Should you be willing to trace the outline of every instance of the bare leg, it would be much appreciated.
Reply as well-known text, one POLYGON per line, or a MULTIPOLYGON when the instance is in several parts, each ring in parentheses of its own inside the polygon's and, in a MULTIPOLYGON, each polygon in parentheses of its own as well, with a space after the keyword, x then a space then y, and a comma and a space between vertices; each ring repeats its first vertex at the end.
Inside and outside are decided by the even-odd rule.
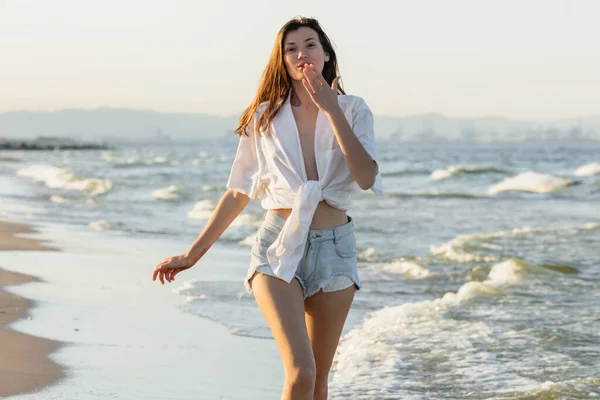
POLYGON ((316 382, 314 396, 314 400, 326 400, 328 395, 328 376, 337 347, 355 292, 355 285, 343 290, 332 292, 319 292, 305 300, 305 319, 316 363, 316 382))
POLYGON ((251 283, 257 304, 270 327, 282 358, 285 376, 284 387, 281 400, 312 400, 315 386, 316 372, 315 360, 313 354, 304 319, 304 303, 302 291, 300 285, 295 279, 289 284, 278 278, 258 273, 253 276, 251 283))

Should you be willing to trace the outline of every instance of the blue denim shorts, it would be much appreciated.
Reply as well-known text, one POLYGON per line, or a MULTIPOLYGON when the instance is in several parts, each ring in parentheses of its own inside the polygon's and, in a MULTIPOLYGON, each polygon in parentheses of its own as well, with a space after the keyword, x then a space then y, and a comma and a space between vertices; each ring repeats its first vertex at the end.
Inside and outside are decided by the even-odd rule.
MULTIPOLYGON (((357 271, 357 263, 356 242, 354 232, 354 222, 350 216, 347 223, 337 227, 321 230, 309 230, 308 236, 303 256, 298 265, 294 276, 300 284, 305 299, 320 291, 329 292, 344 289, 353 285, 359 290, 361 286, 357 271)), ((286 220, 279 216, 267 211, 263 221, 258 230, 257 236, 251 251, 251 261, 245 281, 245 286, 248 293, 252 295, 251 279, 256 272, 272 276, 276 276, 269 265, 266 254, 268 248, 276 239, 286 220)))

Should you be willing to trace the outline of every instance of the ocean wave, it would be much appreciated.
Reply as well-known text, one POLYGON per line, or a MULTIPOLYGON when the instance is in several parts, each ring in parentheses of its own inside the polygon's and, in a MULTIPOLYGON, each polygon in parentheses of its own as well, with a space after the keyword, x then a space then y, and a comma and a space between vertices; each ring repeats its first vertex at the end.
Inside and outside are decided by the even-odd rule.
POLYGON ((533 389, 528 393, 519 398, 528 399, 581 399, 600 398, 600 377, 588 377, 586 378, 580 378, 572 379, 560 382, 546 381, 537 387, 533 389))
POLYGON ((581 166, 574 171, 574 175, 579 176, 586 176, 599 175, 600 173, 600 163, 596 162, 594 162, 581 166))
POLYGON ((216 205, 213 201, 209 200, 202 200, 195 203, 192 210, 188 211, 187 216, 188 218, 196 220, 207 220, 211 217, 213 212, 216 205))
POLYGON ((112 190, 113 184, 111 180, 105 179, 92 178, 78 179, 72 171, 66 168, 61 168, 50 165, 44 165, 40 164, 17 170, 17 176, 28 178, 37 183, 44 183, 48 188, 59 189, 75 190, 83 192, 87 195, 92 197, 104 194, 112 190))
POLYGON ((143 159, 138 156, 120 157, 115 155, 111 153, 105 153, 101 156, 107 163, 115 167, 129 167, 142 166, 163 165, 169 163, 175 165, 180 163, 180 160, 174 160, 169 156, 155 156, 147 159, 143 159))
POLYGON ((359 250, 357 254, 357 259, 360 261, 374 261, 378 259, 379 258, 379 254, 375 248, 369 247, 371 248, 368 248, 363 250, 359 250))
MULTIPOLYGON (((187 214, 188 218, 196 220, 209 220, 217 204, 210 200, 202 200, 195 203, 192 209, 187 214)), ((230 225, 230 227, 258 227, 262 221, 255 214, 243 213, 238 215, 230 225)))
POLYGON ((430 173, 430 170, 422 169, 417 169, 401 168, 403 169, 399 169, 390 171, 385 171, 381 172, 381 176, 384 177, 398 176, 407 175, 426 175, 430 173))
POLYGON ((490 241, 497 238, 512 237, 545 233, 576 233, 583 231, 600 229, 600 223, 587 223, 577 226, 567 226, 552 228, 539 228, 529 227, 517 228, 510 230, 487 233, 479 232, 468 234, 460 235, 439 246, 432 246, 430 250, 433 255, 440 256, 454 261, 463 263, 476 262, 492 262, 499 261, 500 257, 487 254, 478 254, 473 251, 483 249, 484 251, 497 250, 502 249, 490 241))
POLYGON ((261 225, 262 220, 257 216, 253 214, 244 213, 237 216, 230 226, 235 227, 257 227, 261 225))
POLYGON ((202 188, 203 191, 206 192, 224 191, 228 188, 224 186, 212 185, 204 185, 202 188))
MULTIPOLYGON (((513 334, 485 324, 481 318, 470 320, 452 317, 452 311, 462 304, 478 297, 503 295, 505 287, 520 282, 525 275, 521 272, 531 266, 519 260, 509 260, 493 266, 487 280, 480 282, 465 282, 457 292, 449 292, 440 298, 389 307, 367 314, 363 323, 355 327, 341 339, 336 356, 330 394, 335 398, 346 399, 354 398, 358 392, 366 398, 390 398, 419 399, 426 391, 422 384, 426 372, 422 369, 428 365, 435 370, 429 379, 429 389, 448 390, 446 382, 450 381, 487 382, 483 391, 504 390, 508 384, 513 390, 531 390, 539 384, 536 380, 521 376, 504 363, 498 361, 490 348, 501 347, 500 336, 513 334)), ((459 382, 452 388, 460 390, 459 382)))
POLYGON ((495 195, 507 191, 517 191, 537 193, 552 193, 563 188, 576 184, 577 182, 547 174, 543 174, 530 171, 527 171, 512 177, 506 178, 501 182, 492 186, 488 191, 488 195, 495 195))
POLYGON ((394 274, 398 274, 402 275, 405 279, 412 280, 430 279, 435 277, 436 275, 426 267, 420 264, 413 261, 396 261, 389 263, 381 264, 380 267, 383 271, 394 274))
POLYGON ((402 259, 393 260, 389 262, 385 262, 371 263, 361 268, 362 279, 366 281, 376 282, 391 281, 396 281, 399 275, 403 277, 404 280, 418 280, 433 279, 437 277, 437 275, 425 266, 413 260, 402 259))
POLYGON ((113 228, 113 225, 109 222, 105 220, 96 220, 98 221, 93 221, 88 224, 88 226, 95 230, 99 231, 108 230, 113 228))
POLYGON ((428 191, 417 191, 419 192, 405 193, 393 193, 389 194, 390 197, 403 198, 411 198, 415 197, 428 198, 448 198, 471 199, 475 199, 480 197, 478 196, 466 193, 456 192, 450 192, 428 191))
POLYGON ((96 200, 94 198, 76 199, 71 199, 64 197, 56 195, 52 195, 51 197, 50 195, 50 201, 54 203, 61 204, 96 204, 96 200))
POLYGON ((157 199, 164 200, 174 200, 181 199, 182 195, 181 191, 184 190, 176 185, 171 185, 167 188, 157 189, 152 191, 152 197, 157 199))
POLYGON ((246 246, 250 247, 253 246, 256 241, 257 234, 256 232, 239 241, 238 242, 239 245, 246 246))
POLYGON ((440 180, 449 178, 454 176, 458 176, 464 174, 474 174, 493 173, 500 174, 508 172, 499 168, 482 166, 482 167, 451 166, 450 166, 447 168, 434 171, 431 175, 431 180, 440 180))
POLYGON ((491 284, 497 285, 516 284, 534 276, 548 276, 549 274, 560 273, 560 271, 534 264, 515 258, 513 258, 494 265, 489 273, 487 282, 491 284))

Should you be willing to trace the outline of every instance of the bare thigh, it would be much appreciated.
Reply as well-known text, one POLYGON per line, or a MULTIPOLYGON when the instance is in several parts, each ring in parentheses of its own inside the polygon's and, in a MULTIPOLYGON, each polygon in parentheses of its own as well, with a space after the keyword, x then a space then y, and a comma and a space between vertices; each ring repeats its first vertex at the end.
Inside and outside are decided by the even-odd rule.
POLYGON ((326 380, 330 369, 343 328, 344 324, 353 300, 355 291, 355 286, 353 285, 345 289, 339 291, 329 292, 324 292, 320 291, 306 300, 305 305, 306 312, 305 317, 308 333, 316 363, 317 373, 317 380, 326 380))
POLYGON ((297 280, 293 279, 289 284, 279 278, 257 273, 251 279, 252 288, 257 303, 272 332, 281 355, 286 374, 297 370, 314 369, 314 358, 304 319, 304 301, 301 287, 297 280))

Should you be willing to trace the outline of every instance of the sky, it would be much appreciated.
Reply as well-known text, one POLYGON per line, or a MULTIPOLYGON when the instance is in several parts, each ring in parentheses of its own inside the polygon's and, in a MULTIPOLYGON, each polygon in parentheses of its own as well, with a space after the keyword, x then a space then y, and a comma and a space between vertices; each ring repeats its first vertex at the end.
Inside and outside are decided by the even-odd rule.
POLYGON ((451 117, 503 116, 514 119, 547 120, 600 114, 600 22, 600 1, 594 0, 362 0, 331 1, 327 0, 278 1, 272 0, 162 0, 0 0, 0 112, 19 110, 54 110, 72 108, 120 107, 168 112, 204 113, 223 116, 239 114, 252 101, 279 29, 291 18, 299 15, 317 18, 334 43, 346 92, 363 97, 376 115, 403 116, 435 112, 451 117))

